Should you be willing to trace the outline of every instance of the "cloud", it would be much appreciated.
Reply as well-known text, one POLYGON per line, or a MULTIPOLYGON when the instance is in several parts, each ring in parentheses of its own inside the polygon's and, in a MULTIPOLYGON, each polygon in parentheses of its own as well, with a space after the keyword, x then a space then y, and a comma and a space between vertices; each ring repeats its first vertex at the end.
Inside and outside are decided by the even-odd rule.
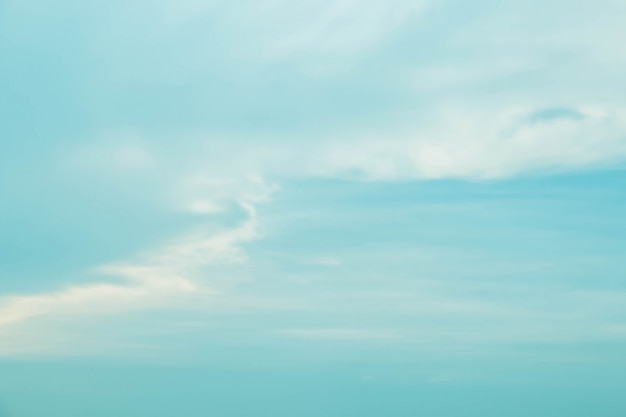
POLYGON ((323 257, 318 259, 311 260, 311 264, 316 265, 327 267, 337 267, 342 265, 342 261, 334 257, 328 256, 327 257, 323 257))
POLYGON ((232 36, 234 28, 250 35, 245 41, 250 51, 260 52, 265 58, 281 59, 294 57, 329 55, 336 58, 360 52, 377 44, 396 28, 425 7, 425 1, 387 0, 302 0, 298 1, 276 0, 247 1, 228 10, 224 24, 224 30, 232 36))
POLYGON ((338 327, 317 326, 275 329, 274 334, 286 338, 307 340, 311 343, 326 342, 350 342, 362 345, 381 342, 400 348, 441 351, 495 351, 515 345, 573 343, 596 341, 623 341, 626 334, 621 319, 625 293, 620 291, 607 292, 585 291, 539 285, 514 290, 496 285, 490 286, 490 296, 471 294, 471 283, 453 283, 438 282, 435 288, 391 294, 372 292, 368 294, 340 293, 318 300, 318 318, 332 310, 334 320, 343 320, 348 313, 352 318, 352 326, 338 327), (367 322, 374 322, 380 327, 374 328, 357 326, 367 322))
MULTIPOLYGON (((434 109, 421 116, 414 126, 400 126, 384 134, 350 130, 323 138, 316 142, 301 142, 278 138, 243 141, 246 145, 225 150, 233 167, 240 167, 274 178, 342 178, 379 181, 428 180, 449 178, 473 180, 497 180, 526 175, 548 174, 619 166, 626 158, 626 109, 619 107, 581 107, 474 106, 468 104, 434 109)), ((213 165, 213 156, 207 152, 205 162, 213 165)))
MULTIPOLYGON (((180 72, 214 65, 211 59, 216 52, 225 62, 230 60, 270 64, 279 63, 288 60, 303 60, 310 64, 326 67, 339 61, 346 61, 365 50, 381 43, 396 29, 424 10, 427 2, 422 0, 226 0, 185 0, 181 1, 161 0, 149 3, 139 0, 114 1, 106 3, 106 16, 100 4, 85 5, 69 0, 63 0, 53 9, 42 4, 28 5, 20 1, 5 1, 4 22, 48 23, 46 17, 60 13, 90 22, 89 30, 104 53, 117 49, 131 48, 148 61, 155 59, 151 51, 142 49, 157 46, 169 56, 177 56, 180 72), (117 42, 125 43, 122 48, 117 42), (318 62, 321 57, 325 62, 318 62), (113 25, 117 30, 111 31, 113 25)), ((30 37, 18 27, 11 27, 11 36, 30 37)), ((152 68, 144 76, 151 77, 160 70, 152 68)), ((116 68, 116 62, 108 62, 108 69, 116 68)))
MULTIPOLYGON (((104 265, 96 269, 97 273, 122 278, 122 283, 97 282, 85 285, 75 285, 49 293, 5 296, 0 299, 0 353, 14 353, 15 345, 25 344, 20 350, 37 350, 36 346, 46 349, 46 340, 37 339, 23 342, 25 335, 15 331, 21 326, 30 325, 32 321, 53 322, 55 317, 69 318, 119 314, 135 311, 189 307, 191 303, 204 303, 219 292, 207 286, 203 280, 192 279, 196 268, 221 262, 241 262, 245 259, 240 245, 258 237, 258 222, 253 205, 242 203, 248 218, 237 227, 216 233, 200 232, 172 244, 145 254, 136 262, 104 265)), ((60 328, 58 334, 52 335, 53 339, 64 335, 60 328)))
POLYGON ((402 335, 393 330, 367 329, 343 328, 305 328, 301 329, 284 329, 276 331, 276 334, 293 338, 304 339, 339 341, 381 341, 402 338, 402 335))
MULTIPOLYGON (((290 136, 280 135, 251 137, 244 135, 195 135, 179 138, 179 148, 175 154, 156 153, 152 158, 160 161, 159 170, 151 169, 150 176, 161 182, 160 188, 179 209, 198 214, 214 214, 226 211, 229 205, 243 194, 249 201, 260 202, 279 187, 274 183, 267 184, 260 178, 269 177, 276 181, 304 178, 337 178, 379 181, 429 180, 438 179, 501 180, 517 176, 558 173, 620 166, 626 159, 626 107, 616 106, 584 105, 567 107, 559 106, 516 105, 498 102, 491 104, 478 101, 474 106, 469 102, 437 106, 415 115, 416 121, 400 124, 383 132, 370 132, 359 129, 348 129, 310 140, 295 140, 290 136)), ((120 173, 119 166, 106 164, 111 179, 120 173)), ((148 153, 135 146, 131 155, 148 153)), ((111 154, 125 154, 131 150, 124 148, 111 154)))
POLYGON ((608 111, 593 109, 522 110, 514 108, 490 111, 479 111, 462 107, 442 111, 434 120, 408 137, 398 137, 366 139, 356 142, 346 139, 323 149, 313 169, 320 175, 334 175, 345 176, 353 173, 369 179, 392 180, 458 178, 467 179, 501 179, 525 174, 558 172, 602 167, 622 162, 626 157, 626 111, 618 109, 608 111))

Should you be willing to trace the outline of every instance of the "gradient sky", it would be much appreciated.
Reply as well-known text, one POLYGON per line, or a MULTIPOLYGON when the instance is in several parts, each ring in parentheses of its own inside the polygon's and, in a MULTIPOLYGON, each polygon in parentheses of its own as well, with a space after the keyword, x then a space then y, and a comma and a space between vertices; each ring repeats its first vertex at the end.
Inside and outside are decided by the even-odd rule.
POLYGON ((626 137, 626 3, 622 0, 571 1, 323 0, 0 0, 0 417, 589 417, 623 417, 626 413, 626 137))

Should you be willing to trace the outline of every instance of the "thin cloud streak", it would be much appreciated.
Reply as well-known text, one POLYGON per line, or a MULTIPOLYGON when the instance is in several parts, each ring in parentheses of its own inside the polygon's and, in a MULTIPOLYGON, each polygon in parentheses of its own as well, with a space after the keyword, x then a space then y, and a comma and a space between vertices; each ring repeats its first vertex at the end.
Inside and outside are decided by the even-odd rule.
POLYGON ((20 325, 35 319, 44 319, 56 316, 72 316, 107 315, 140 310, 167 309, 181 300, 199 297, 204 300, 219 293, 188 277, 195 268, 218 262, 240 262, 244 260, 240 246, 245 243, 258 237, 258 221, 254 207, 249 204, 243 204, 249 218, 235 228, 218 233, 194 237, 145 255, 140 262, 105 265, 96 269, 97 272, 122 278, 124 282, 119 284, 99 282, 82 286, 72 286, 58 291, 33 295, 7 296, 0 299, 0 353, 4 344, 8 344, 9 340, 2 343, 3 328, 10 330, 20 325))

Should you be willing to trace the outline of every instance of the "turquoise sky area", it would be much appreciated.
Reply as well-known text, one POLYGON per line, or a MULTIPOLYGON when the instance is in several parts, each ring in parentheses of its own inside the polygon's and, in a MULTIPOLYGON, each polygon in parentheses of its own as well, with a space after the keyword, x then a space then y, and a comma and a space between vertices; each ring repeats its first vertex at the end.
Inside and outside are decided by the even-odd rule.
POLYGON ((626 413, 626 4, 625 0, 477 0, 0 0, 0 417, 625 417, 626 413))

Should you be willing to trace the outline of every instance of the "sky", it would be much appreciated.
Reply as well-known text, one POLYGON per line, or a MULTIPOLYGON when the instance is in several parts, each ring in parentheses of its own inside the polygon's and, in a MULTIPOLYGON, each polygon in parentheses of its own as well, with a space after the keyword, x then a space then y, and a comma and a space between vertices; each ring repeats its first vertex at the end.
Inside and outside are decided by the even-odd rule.
POLYGON ((626 3, 620 0, 573 1, 325 0, 0 0, 0 417, 382 417, 621 417, 626 415, 626 357, 626 135, 626 3))

